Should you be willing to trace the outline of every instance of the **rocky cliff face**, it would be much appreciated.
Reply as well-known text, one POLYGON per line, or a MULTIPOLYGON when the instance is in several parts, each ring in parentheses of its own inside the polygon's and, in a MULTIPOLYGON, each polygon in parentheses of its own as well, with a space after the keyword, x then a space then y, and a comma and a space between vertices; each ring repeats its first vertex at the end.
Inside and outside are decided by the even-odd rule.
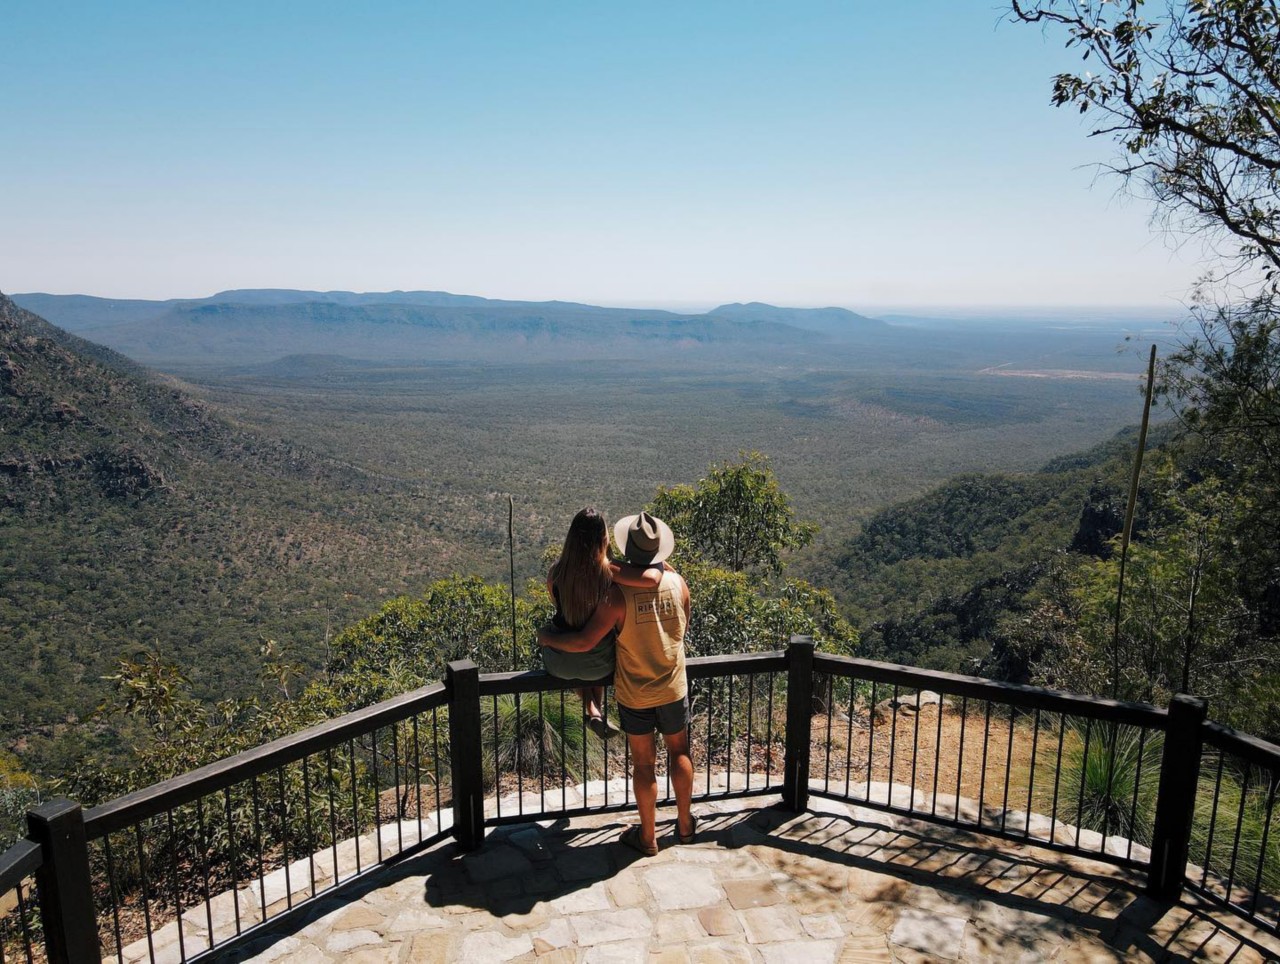
POLYGON ((145 453, 169 435, 164 425, 175 406, 165 403, 161 387, 146 380, 131 362, 58 330, 0 294, 0 504, 12 508, 70 495, 70 490, 82 486, 110 499, 136 497, 163 489, 162 451, 149 456, 145 453))
POLYGON ((203 464, 214 461, 278 475, 303 476, 324 472, 319 460, 287 443, 259 438, 227 423, 205 404, 187 394, 173 381, 151 372, 122 355, 58 329, 0 294, 0 505, 15 508, 55 500, 100 496, 115 500, 153 498, 171 490, 173 480, 189 477, 203 464))

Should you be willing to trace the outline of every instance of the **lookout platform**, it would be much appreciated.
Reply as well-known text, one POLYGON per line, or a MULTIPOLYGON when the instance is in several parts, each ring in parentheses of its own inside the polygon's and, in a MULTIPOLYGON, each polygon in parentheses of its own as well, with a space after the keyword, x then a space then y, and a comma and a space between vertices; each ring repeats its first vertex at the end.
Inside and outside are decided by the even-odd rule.
POLYGON ((464 856, 448 841, 386 868, 262 932, 253 942, 214 956, 217 961, 303 962, 539 962, 543 964, 626 962, 840 962, 993 961, 1260 961, 1280 959, 1280 940, 1191 896, 1171 907, 1144 896, 1141 876, 1109 864, 828 800, 814 800, 811 812, 798 816, 761 799, 699 802, 699 836, 694 845, 677 845, 668 813, 659 812, 660 854, 647 859, 616 842, 632 814, 601 814, 492 828, 481 849, 464 856))

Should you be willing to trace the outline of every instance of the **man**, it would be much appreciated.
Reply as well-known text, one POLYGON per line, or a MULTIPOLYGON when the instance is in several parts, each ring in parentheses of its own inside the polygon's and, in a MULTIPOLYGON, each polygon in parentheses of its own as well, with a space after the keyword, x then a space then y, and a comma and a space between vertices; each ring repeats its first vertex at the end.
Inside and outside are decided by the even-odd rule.
POLYGON ((668 753, 668 769, 677 804, 677 837, 682 844, 693 842, 697 822, 691 811, 693 767, 689 752, 689 706, 683 642, 690 615, 690 594, 684 579, 664 562, 674 549, 674 536, 668 525, 645 512, 618 520, 614 528, 614 539, 629 565, 658 567, 662 574, 655 589, 614 585, 586 625, 576 631, 560 631, 548 624, 539 631, 539 643, 568 653, 591 650, 611 630, 617 631, 617 652, 614 682, 622 729, 627 735, 633 766, 633 786, 641 823, 624 831, 620 842, 650 857, 658 852, 656 836, 656 805, 657 797, 655 728, 661 733, 668 753))

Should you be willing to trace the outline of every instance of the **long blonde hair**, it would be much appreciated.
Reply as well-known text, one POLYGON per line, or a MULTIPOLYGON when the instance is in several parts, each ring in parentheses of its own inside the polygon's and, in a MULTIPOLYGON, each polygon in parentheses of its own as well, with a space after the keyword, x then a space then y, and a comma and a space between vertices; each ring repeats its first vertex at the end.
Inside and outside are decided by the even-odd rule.
POLYGON ((576 514, 567 533, 560 557, 551 567, 549 578, 557 590, 560 610, 570 627, 579 628, 585 625, 610 588, 611 580, 607 557, 607 525, 604 517, 593 508, 586 508, 576 514))

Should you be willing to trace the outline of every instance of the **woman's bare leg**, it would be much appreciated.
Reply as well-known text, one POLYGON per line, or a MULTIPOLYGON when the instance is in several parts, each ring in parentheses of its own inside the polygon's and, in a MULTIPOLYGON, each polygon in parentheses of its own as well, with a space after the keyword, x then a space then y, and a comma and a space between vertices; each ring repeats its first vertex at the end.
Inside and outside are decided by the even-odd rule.
POLYGON ((576 691, 582 701, 585 715, 591 718, 602 718, 603 687, 586 687, 576 691))

